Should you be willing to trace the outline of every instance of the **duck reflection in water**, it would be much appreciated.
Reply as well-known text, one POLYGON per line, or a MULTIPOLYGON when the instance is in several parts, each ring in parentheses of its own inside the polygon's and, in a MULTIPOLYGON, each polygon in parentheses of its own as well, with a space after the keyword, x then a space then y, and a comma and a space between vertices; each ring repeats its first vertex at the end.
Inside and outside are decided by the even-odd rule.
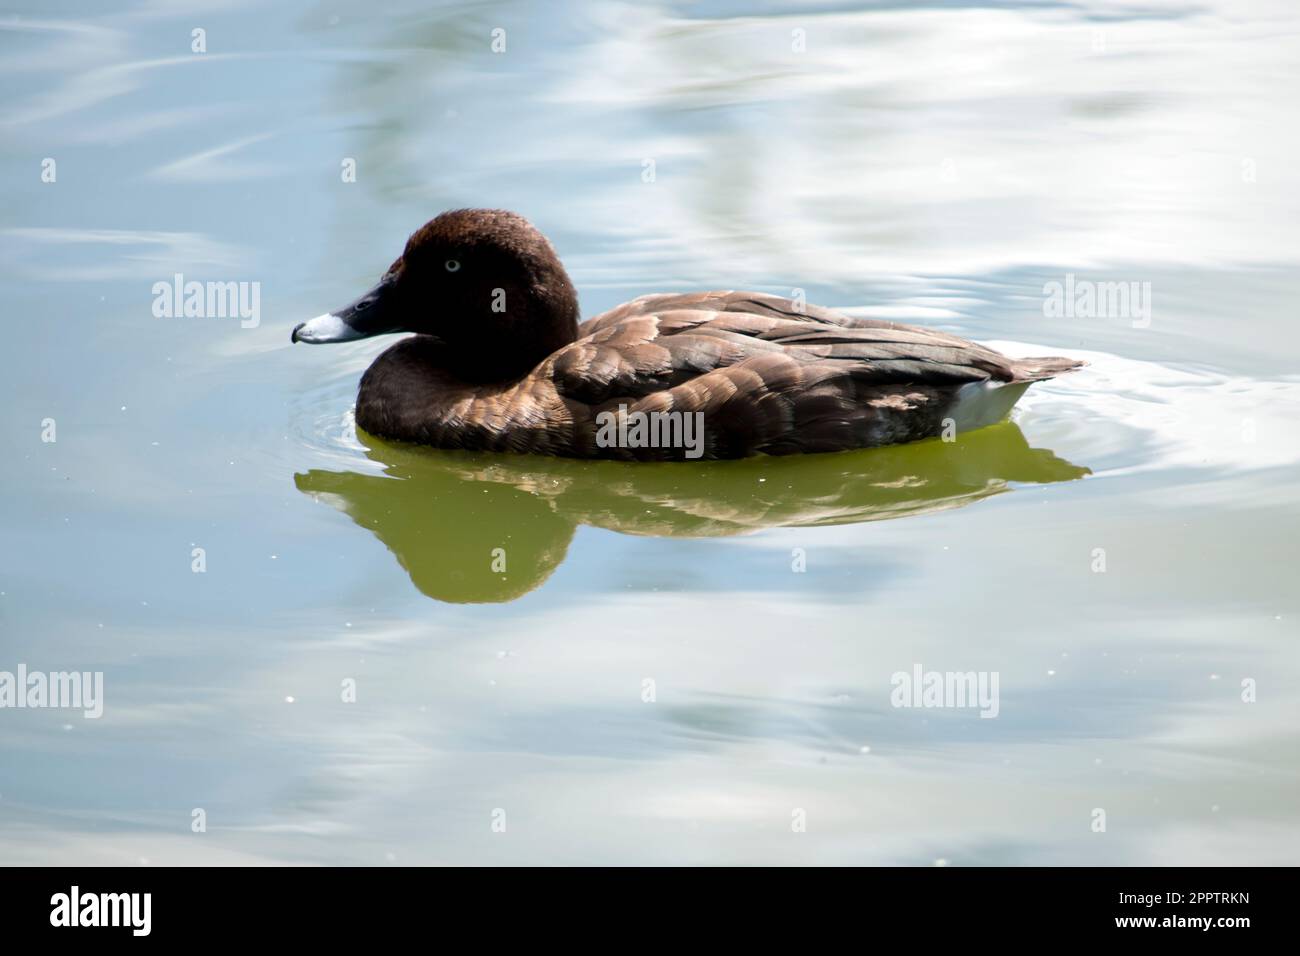
POLYGON ((541 586, 564 559, 576 528, 582 524, 636 536, 721 537, 774 528, 851 524, 955 509, 1011 489, 1014 483, 1049 483, 1079 479, 1091 472, 1042 449, 1031 448, 1016 423, 1006 421, 959 437, 830 454, 690 463, 622 463, 441 450, 387 442, 357 430, 368 457, 384 466, 384 474, 315 470, 295 475, 296 488, 338 508, 381 540, 424 595, 447 603, 509 602, 541 586))

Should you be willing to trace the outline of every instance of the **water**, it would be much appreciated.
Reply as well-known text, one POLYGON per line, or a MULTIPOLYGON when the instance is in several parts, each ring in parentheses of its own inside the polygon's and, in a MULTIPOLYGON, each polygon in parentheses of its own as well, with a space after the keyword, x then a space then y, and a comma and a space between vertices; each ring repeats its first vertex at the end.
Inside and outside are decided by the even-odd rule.
POLYGON ((761 4, 572 5, 374 5, 337 0, 301 5, 10 3, 0 21, 0 130, 5 470, 0 505, 0 669, 103 671, 104 716, 65 709, 0 709, 0 862, 651 863, 1294 863, 1300 848, 1296 551, 1300 336, 1295 335, 1300 179, 1295 163, 1299 20, 1290 3, 761 4), (357 378, 387 341, 291 348, 292 324, 353 299, 394 259, 407 233, 444 207, 503 206, 529 215, 556 243, 591 315, 639 293, 741 287, 943 328, 1019 353, 1086 357, 1084 372, 1030 389, 1011 422, 958 440, 802 459, 646 467, 422 452, 358 435, 350 420, 357 378), (999 712, 891 707, 891 678, 922 668, 999 675, 999 712), (154 317, 152 286, 186 279, 260 282, 259 320, 154 317), (1149 283, 1151 314, 1046 317, 1044 285, 1080 281, 1149 283))

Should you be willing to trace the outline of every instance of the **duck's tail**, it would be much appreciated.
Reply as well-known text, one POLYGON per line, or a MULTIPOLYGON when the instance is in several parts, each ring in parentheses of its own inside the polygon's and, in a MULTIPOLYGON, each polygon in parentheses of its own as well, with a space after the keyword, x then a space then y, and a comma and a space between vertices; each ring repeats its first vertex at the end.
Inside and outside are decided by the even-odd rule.
POLYGON ((1013 373, 1012 382, 1034 382, 1050 379, 1060 374, 1074 370, 1087 364, 1085 361, 1063 357, 1031 357, 1012 360, 1011 365, 1013 373))

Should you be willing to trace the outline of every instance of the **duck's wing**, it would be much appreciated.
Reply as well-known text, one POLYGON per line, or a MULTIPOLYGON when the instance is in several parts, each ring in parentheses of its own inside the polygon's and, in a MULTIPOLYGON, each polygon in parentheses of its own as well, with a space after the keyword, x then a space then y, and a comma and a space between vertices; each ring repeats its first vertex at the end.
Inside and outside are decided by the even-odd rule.
POLYGON ((648 296, 626 303, 583 324, 579 339, 548 359, 550 376, 562 396, 594 405, 620 399, 636 399, 681 386, 719 370, 753 371, 761 380, 748 386, 759 390, 779 385, 787 392, 792 377, 807 388, 832 378, 849 379, 859 386, 915 386, 945 388, 979 381, 1010 382, 1033 381, 1080 364, 1068 359, 1014 360, 956 335, 881 320, 858 318, 784 298, 751 292, 708 292, 648 296))

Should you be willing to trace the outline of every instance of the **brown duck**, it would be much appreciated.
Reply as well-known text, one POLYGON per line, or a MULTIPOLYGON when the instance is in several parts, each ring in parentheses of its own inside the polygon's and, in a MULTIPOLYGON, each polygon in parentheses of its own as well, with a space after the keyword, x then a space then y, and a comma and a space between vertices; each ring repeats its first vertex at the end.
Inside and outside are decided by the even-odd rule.
POLYGON ((549 241, 524 218, 508 211, 470 209, 445 212, 419 229, 376 286, 343 310, 319 316, 293 328, 293 342, 340 342, 394 332, 414 332, 379 355, 360 381, 356 424, 370 434, 437 447, 627 460, 717 459, 836 451, 906 442, 982 427, 1003 419, 1028 385, 1084 364, 1062 357, 1013 359, 960 337, 886 321, 855 318, 767 294, 730 291, 645 295, 580 324, 576 292, 549 241))

